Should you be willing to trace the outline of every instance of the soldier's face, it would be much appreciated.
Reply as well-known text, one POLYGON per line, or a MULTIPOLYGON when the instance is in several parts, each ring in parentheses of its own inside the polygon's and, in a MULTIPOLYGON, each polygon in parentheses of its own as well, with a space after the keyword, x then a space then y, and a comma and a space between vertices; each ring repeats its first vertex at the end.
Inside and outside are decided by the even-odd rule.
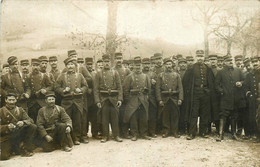
POLYGON ((185 70, 187 67, 187 63, 183 62, 181 62, 180 61, 179 66, 181 70, 185 70))
POLYGON ((145 71, 149 71, 150 67, 150 63, 145 63, 143 64, 143 68, 145 71))
POLYGON ((2 73, 4 74, 9 72, 10 68, 9 67, 5 67, 5 69, 4 67, 2 73))
POLYGON ((134 65, 133 64, 129 64, 129 69, 132 71, 134 67, 134 65))
POLYGON ((174 67, 178 64, 178 60, 176 59, 171 60, 174 61, 172 63, 172 67, 174 67))
POLYGON ((57 68, 57 61, 51 61, 49 62, 51 67, 53 68, 57 68))
POLYGON ((29 64, 22 64, 21 67, 23 72, 28 72, 29 70, 29 64))
POLYGON ((223 66, 223 61, 218 61, 217 66, 218 64, 218 67, 222 68, 223 66))
POLYGON ((121 57, 117 57, 115 60, 117 65, 122 65, 123 59, 121 57))
POLYGON ((209 60, 207 60, 203 62, 208 66, 212 65, 211 64, 209 60))
POLYGON ((13 63, 15 64, 9 65, 12 72, 13 71, 18 71, 18 62, 13 63))
POLYGON ((38 64, 32 64, 32 71, 34 72, 38 72, 40 68, 38 64))
POLYGON ((109 60, 105 60, 103 61, 104 67, 105 69, 109 69, 111 65, 111 62, 109 60))
POLYGON ((134 67, 134 69, 136 73, 140 73, 142 70, 142 65, 140 64, 135 64, 134 67))
POLYGON ((55 99, 56 101, 55 97, 51 96, 49 97, 47 97, 46 102, 48 106, 54 106, 55 104, 55 99))
POLYGON ((229 61, 231 60, 227 61, 224 61, 224 65, 228 67, 233 67, 233 61, 229 61))
POLYGON ((97 66, 99 69, 103 69, 103 62, 99 62, 98 61, 97 66))
POLYGON ((252 65, 254 69, 258 69, 259 67, 260 61, 254 61, 253 60, 252 65))
POLYGON ((73 62, 69 62, 69 64, 68 62, 66 66, 69 72, 73 72, 75 69, 75 64, 73 62))
POLYGON ((15 96, 7 96, 5 101, 7 106, 11 107, 11 108, 15 107, 16 101, 17 103, 17 100, 15 96))
POLYGON ((194 61, 192 60, 188 60, 187 62, 187 66, 190 66, 194 64, 194 61))
POLYGON ((210 60, 210 65, 213 66, 217 66, 217 59, 210 59, 209 62, 210 60))
POLYGON ((161 66, 163 63, 163 59, 161 58, 157 58, 156 60, 156 64, 157 66, 161 66))
POLYGON ((235 61, 236 67, 241 68, 243 67, 243 61, 241 60, 237 60, 235 61))
POLYGON ((197 62, 200 63, 204 62, 205 59, 203 55, 197 55, 196 58, 197 62))
POLYGON ((173 66, 173 63, 169 61, 165 63, 165 66, 167 70, 172 70, 173 66))
POLYGON ((40 69, 45 70, 47 69, 47 63, 49 62, 45 61, 42 61, 40 64, 40 69))
POLYGON ((93 64, 92 63, 88 63, 87 62, 86 67, 90 72, 92 70, 93 66, 93 64))

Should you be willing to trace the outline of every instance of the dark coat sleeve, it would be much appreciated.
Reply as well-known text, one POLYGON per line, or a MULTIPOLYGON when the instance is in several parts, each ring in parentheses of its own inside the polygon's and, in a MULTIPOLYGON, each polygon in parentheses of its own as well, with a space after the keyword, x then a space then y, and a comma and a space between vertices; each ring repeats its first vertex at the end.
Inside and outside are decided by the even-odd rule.
POLYGON ((100 86, 100 78, 101 80, 100 72, 97 72, 95 76, 94 77, 93 81, 93 85, 94 99, 95 103, 100 103, 101 102, 100 99, 100 92, 99 94, 100 86))
POLYGON ((181 78, 179 74, 177 74, 178 79, 178 83, 176 84, 178 84, 179 96, 179 100, 183 100, 184 99, 183 90, 182 82, 181 78))
POLYGON ((121 82, 120 77, 117 71, 115 71, 115 77, 117 88, 119 92, 118 97, 118 101, 123 101, 123 93, 122 86, 121 82))
POLYGON ((44 126, 45 122, 44 116, 43 111, 44 113, 44 108, 41 108, 38 113, 37 119, 36 123, 38 128, 38 131, 41 137, 43 137, 47 135, 47 133, 44 126))
POLYGON ((161 94, 161 88, 162 81, 161 77, 162 79, 161 74, 159 74, 156 81, 156 97, 158 102, 162 101, 161 94))

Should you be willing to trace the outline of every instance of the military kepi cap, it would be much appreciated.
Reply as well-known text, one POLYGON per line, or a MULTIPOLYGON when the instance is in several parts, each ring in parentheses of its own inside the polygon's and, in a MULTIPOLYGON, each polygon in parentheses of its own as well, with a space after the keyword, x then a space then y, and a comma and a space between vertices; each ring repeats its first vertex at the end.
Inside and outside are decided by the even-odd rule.
POLYGON ((210 54, 208 58, 210 59, 208 60, 217 60, 218 58, 218 56, 213 54, 211 56, 210 54))
POLYGON ((173 64, 173 60, 170 58, 165 58, 163 61, 164 64, 168 62, 172 62, 173 64))
POLYGON ((248 65, 250 63, 250 59, 249 58, 245 58, 243 61, 244 65, 248 65))
POLYGON ((224 61, 232 61, 232 57, 233 56, 227 55, 223 57, 224 61))
POLYGON ((38 64, 39 65, 40 64, 40 60, 38 59, 35 58, 31 59, 31 64, 38 64))
POLYGON ((64 64, 66 65, 70 62, 71 62, 75 63, 75 59, 69 57, 64 60, 64 64))
POLYGON ((186 59, 184 58, 182 58, 178 60, 178 63, 184 62, 182 63, 187 63, 186 59))
POLYGON ((123 56, 121 52, 116 52, 115 54, 115 58, 118 58, 116 57, 121 58, 123 57, 123 56))
POLYGON ((259 61, 259 58, 255 56, 256 57, 252 57, 251 59, 251 62, 259 61))
POLYGON ((155 53, 154 55, 154 59, 158 59, 163 57, 161 53, 155 53))
POLYGON ((47 56, 40 56, 38 59, 41 61, 39 62, 46 61, 48 62, 48 60, 47 56))
POLYGON ((74 50, 69 50, 68 53, 68 57, 69 57, 73 55, 77 55, 77 52, 74 50))
POLYGON ((102 54, 102 58, 103 62, 105 60, 110 60, 110 55, 108 54, 104 54, 103 56, 102 54))
POLYGON ((93 63, 93 58, 91 57, 86 57, 85 59, 85 63, 93 63))
POLYGON ((9 65, 12 65, 18 61, 17 57, 14 56, 10 56, 7 61, 9 65))
POLYGON ((23 59, 25 60, 21 60, 20 63, 22 65, 29 65, 29 60, 27 59, 23 59))
POLYGON ((97 61, 97 63, 103 62, 103 61, 100 57, 97 61))
POLYGON ((243 56, 241 55, 236 55, 235 57, 235 61, 238 61, 243 59, 243 56))
POLYGON ((80 63, 84 63, 84 59, 82 58, 77 58, 77 62, 80 63))
POLYGON ((204 51, 202 50, 197 50, 196 53, 196 55, 204 55, 204 51))
POLYGON ((3 64, 3 68, 9 67, 9 64, 5 63, 7 64, 3 64))
POLYGON ((56 97, 55 93, 52 91, 47 91, 47 92, 45 96, 46 98, 51 97, 56 97))
POLYGON ((134 64, 141 64, 142 62, 142 60, 140 56, 136 56, 138 57, 134 57, 134 64))
POLYGON ((49 59, 49 61, 57 61, 57 56, 50 56, 49 59))
POLYGON ((143 64, 150 64, 150 59, 148 58, 143 58, 142 61, 143 64))

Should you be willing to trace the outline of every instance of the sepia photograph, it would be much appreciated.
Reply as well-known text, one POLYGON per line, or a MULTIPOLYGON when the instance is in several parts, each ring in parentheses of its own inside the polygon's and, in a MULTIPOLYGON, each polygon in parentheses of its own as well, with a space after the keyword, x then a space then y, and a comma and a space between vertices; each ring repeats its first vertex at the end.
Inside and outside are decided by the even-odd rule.
POLYGON ((0 0, 0 97, 0 167, 123 167, 260 167, 260 0, 99 0, 0 0))

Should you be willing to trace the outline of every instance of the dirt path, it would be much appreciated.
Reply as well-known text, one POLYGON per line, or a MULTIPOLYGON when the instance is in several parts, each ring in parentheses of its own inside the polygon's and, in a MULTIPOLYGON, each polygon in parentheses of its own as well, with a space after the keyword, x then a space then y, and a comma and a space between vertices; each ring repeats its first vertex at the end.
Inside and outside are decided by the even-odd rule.
POLYGON ((118 143, 112 140, 103 144, 96 140, 90 140, 90 144, 81 144, 80 146, 76 146, 71 152, 67 153, 59 150, 49 153, 38 152, 32 157, 27 158, 18 156, 14 157, 10 160, 0 162, 0 167, 38 167, 42 166, 57 167, 83 167, 92 166, 105 167, 109 166, 118 167, 126 166, 147 167, 162 167, 166 166, 179 167, 183 166, 194 167, 203 166, 215 167, 219 166, 224 167, 250 167, 260 167, 260 143, 240 142, 227 139, 223 142, 219 143, 215 142, 214 138, 204 139, 198 137, 194 140, 188 142, 183 135, 179 140, 171 137, 164 139, 160 137, 149 141, 139 139, 138 141, 134 142, 130 140, 125 140, 121 143, 118 143))

